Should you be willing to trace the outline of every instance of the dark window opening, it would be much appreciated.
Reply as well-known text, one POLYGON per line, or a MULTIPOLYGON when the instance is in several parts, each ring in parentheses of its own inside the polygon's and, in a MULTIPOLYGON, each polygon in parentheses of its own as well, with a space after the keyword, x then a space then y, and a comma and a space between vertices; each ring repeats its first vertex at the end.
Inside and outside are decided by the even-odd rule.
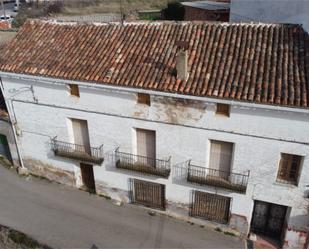
POLYGON ((279 165, 279 169, 277 177, 277 181, 280 182, 292 184, 297 185, 300 171, 301 160, 302 158, 301 156, 289 154, 282 153, 281 155, 281 159, 279 165))
POLYGON ((217 103, 216 114, 223 115, 229 117, 230 115, 230 105, 226 104, 217 103))
POLYGON ((73 96, 80 97, 79 89, 78 85, 74 84, 69 84, 70 95, 73 96))
POLYGON ((144 104, 150 106, 150 96, 149 94, 139 93, 137 95, 137 102, 140 104, 144 104))

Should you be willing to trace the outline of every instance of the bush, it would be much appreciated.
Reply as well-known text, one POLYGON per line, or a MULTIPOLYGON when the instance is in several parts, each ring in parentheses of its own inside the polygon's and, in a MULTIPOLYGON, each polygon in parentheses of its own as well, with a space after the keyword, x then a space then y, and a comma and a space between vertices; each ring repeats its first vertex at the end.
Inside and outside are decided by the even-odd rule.
POLYGON ((27 19, 28 18, 38 18, 46 16, 46 15, 60 13, 64 9, 64 5, 63 1, 59 1, 48 4, 44 4, 38 5, 34 4, 30 5, 23 4, 20 9, 18 13, 14 19, 12 23, 13 28, 18 28, 22 26, 27 19))
POLYGON ((62 1, 58 1, 53 3, 52 3, 48 5, 47 4, 46 11, 45 9, 46 14, 53 14, 62 12, 62 11, 64 8, 64 3, 62 1))
POLYGON ((42 8, 38 8, 32 7, 34 8, 29 8, 25 6, 22 6, 14 19, 12 23, 13 28, 18 28, 22 26, 28 17, 29 18, 37 18, 41 17, 45 15, 45 10, 42 8))
POLYGON ((167 5, 167 8, 163 9, 162 12, 163 18, 167 20, 173 20, 180 21, 184 20, 184 16, 185 12, 184 6, 183 6, 178 2, 172 2, 167 5))

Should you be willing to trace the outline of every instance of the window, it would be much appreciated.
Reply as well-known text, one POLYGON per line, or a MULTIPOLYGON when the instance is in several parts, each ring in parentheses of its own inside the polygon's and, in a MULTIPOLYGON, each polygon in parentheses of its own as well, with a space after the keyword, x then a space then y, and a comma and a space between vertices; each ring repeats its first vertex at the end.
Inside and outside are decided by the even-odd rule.
POLYGON ((226 104, 217 103, 216 112, 216 114, 223 115, 229 117, 230 115, 230 106, 226 104))
POLYGON ((130 188, 132 189, 131 202, 134 203, 157 209, 165 210, 165 185, 160 184, 151 182, 149 182, 131 178, 130 181, 130 188))
POLYGON ((150 106, 150 96, 149 94, 139 93, 137 95, 137 102, 140 104, 144 104, 150 106))
POLYGON ((211 170, 210 174, 211 173, 214 177, 215 176, 222 178, 228 178, 230 174, 231 165, 233 149, 233 143, 218 141, 212 140, 211 143, 210 150, 210 154, 209 167, 211 170))
POLYGON ((302 157, 297 155, 282 153, 281 155, 281 159, 279 165, 279 169, 277 177, 277 181, 280 182, 288 183, 296 185, 298 181, 300 170, 300 166, 302 157))
POLYGON ((195 217, 202 218, 225 224, 228 223, 230 206, 231 199, 229 197, 221 196, 216 194, 212 194, 195 190, 192 193, 192 198, 190 207, 190 216, 195 217))
POLYGON ((79 90, 79 89, 78 85, 74 84, 69 84, 69 89, 71 97, 72 96, 80 97, 79 90))

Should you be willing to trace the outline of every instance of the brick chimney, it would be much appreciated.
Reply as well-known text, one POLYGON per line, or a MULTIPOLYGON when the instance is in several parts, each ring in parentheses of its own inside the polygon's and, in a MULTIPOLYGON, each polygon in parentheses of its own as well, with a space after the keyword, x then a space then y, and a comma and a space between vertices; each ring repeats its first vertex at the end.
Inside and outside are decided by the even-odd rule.
POLYGON ((188 70, 188 43, 186 42, 180 41, 175 44, 178 46, 178 51, 176 57, 176 67, 177 79, 184 80, 186 81, 187 80, 189 75, 188 70))

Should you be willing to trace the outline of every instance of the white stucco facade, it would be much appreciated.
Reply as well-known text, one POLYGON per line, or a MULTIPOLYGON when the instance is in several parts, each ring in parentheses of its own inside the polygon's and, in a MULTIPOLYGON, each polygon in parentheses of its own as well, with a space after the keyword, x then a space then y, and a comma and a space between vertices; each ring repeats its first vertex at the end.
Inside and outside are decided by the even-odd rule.
POLYGON ((247 222, 248 227, 242 228, 248 232, 254 205, 254 200, 258 200, 287 206, 289 210, 284 248, 298 249, 303 248, 306 238, 306 233, 309 229, 307 187, 309 183, 309 110, 300 110, 260 107, 248 104, 232 103, 230 117, 215 115, 216 101, 175 98, 151 94, 151 106, 137 104, 136 93, 127 91, 124 87, 118 90, 101 87, 93 88, 86 85, 79 85, 80 98, 69 96, 66 84, 36 81, 29 79, 19 79, 0 74, 11 113, 15 121, 21 153, 25 166, 29 161, 73 173, 76 186, 81 184, 79 162, 55 156, 50 146, 51 138, 56 136, 63 141, 70 142, 72 138, 69 122, 70 118, 87 120, 91 146, 97 147, 104 143, 105 160, 101 166, 94 166, 95 182, 107 188, 127 192, 129 178, 135 178, 160 183, 166 185, 166 200, 176 205, 188 205, 190 201, 190 192, 195 189, 231 197, 230 217, 243 217, 242 222, 247 222), (188 159, 197 165, 208 167, 210 140, 216 140, 234 143, 232 163, 232 171, 241 173, 251 170, 246 193, 237 193, 231 190, 207 186, 191 185, 182 178, 182 169, 188 159), (156 131, 156 158, 171 158, 172 171, 168 179, 116 169, 112 154, 118 146, 122 152, 135 153, 135 137, 134 133, 136 128, 148 129, 156 131), (276 181, 281 153, 295 154, 303 157, 300 176, 297 186, 279 183, 276 181), (33 93, 28 90, 11 98, 11 90, 33 86, 33 93))

